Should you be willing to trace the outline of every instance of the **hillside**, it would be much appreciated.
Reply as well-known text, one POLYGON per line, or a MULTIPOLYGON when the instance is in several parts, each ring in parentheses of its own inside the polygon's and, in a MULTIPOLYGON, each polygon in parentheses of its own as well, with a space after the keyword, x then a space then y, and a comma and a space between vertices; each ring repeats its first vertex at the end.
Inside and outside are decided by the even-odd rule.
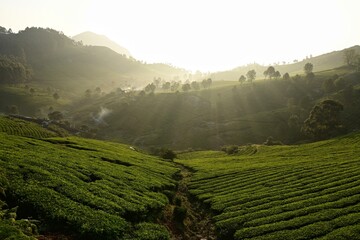
MULTIPOLYGON (((31 27, 16 33, 0 34, 0 55, 15 56, 19 62, 26 64, 32 69, 33 74, 31 83, 40 85, 44 88, 50 87, 63 90, 75 94, 84 93, 86 89, 100 87, 105 90, 111 88, 113 89, 119 87, 123 88, 141 86, 153 80, 154 77, 171 78, 178 75, 182 76, 186 72, 180 69, 169 67, 171 70, 163 73, 157 69, 153 70, 151 65, 144 64, 136 60, 117 53, 107 47, 95 46, 84 46, 66 36, 62 33, 52 29, 46 29, 31 27)), ((2 83, 7 79, 0 79, 2 83)))
POLYGON ((50 138, 52 134, 38 126, 8 119, 0 118, 0 180, 2 195, 1 205, 6 213, 0 216, 0 235, 10 237, 12 233, 21 231, 30 236, 37 235, 37 229, 46 236, 61 233, 64 239, 169 239, 169 234, 166 228, 158 224, 158 220, 164 208, 169 202, 167 195, 175 190, 176 182, 172 177, 178 170, 172 163, 142 153, 127 145, 99 141, 74 137, 60 138, 50 138), (6 218, 8 212, 12 212, 11 216, 6 218), (22 219, 33 219, 31 222, 22 219), (6 231, 11 228, 13 232, 6 231), (30 230, 26 227, 31 226, 30 230))
POLYGON ((207 206, 214 215, 215 224, 219 239, 260 239, 264 240, 293 239, 320 239, 324 240, 335 239, 359 239, 360 233, 360 203, 359 170, 360 152, 358 146, 360 142, 359 132, 343 137, 315 143, 303 145, 270 147, 258 145, 239 146, 238 153, 231 155, 219 152, 192 152, 181 154, 176 162, 183 164, 194 172, 189 187, 190 193, 207 206))
POLYGON ((101 35, 91 32, 84 32, 79 34, 72 37, 75 41, 83 41, 81 42, 85 45, 99 46, 103 46, 107 47, 120 54, 125 55, 129 57, 131 56, 130 52, 125 48, 121 46, 107 37, 103 35, 101 35))
MULTIPOLYGON (((303 68, 306 63, 312 63, 314 67, 317 71, 322 71, 340 67, 344 65, 344 51, 350 49, 354 49, 359 55, 360 51, 360 46, 357 45, 346 49, 335 51, 321 55, 309 58, 293 63, 289 64, 277 65, 272 65, 282 74, 289 73, 290 75, 301 74, 303 73, 303 68)), ((241 75, 245 75, 250 70, 255 69, 257 73, 257 78, 264 79, 263 72, 269 67, 257 64, 249 64, 249 65, 236 68, 231 70, 213 73, 212 72, 211 77, 215 80, 228 80, 237 81, 241 75)))
POLYGON ((297 79, 293 78, 289 80, 259 80, 254 83, 224 82, 214 82, 210 88, 175 93, 167 91, 153 94, 149 93, 144 95, 133 93, 114 92, 100 97, 89 97, 75 104, 69 111, 69 115, 73 116, 77 124, 84 124, 98 129, 98 137, 105 139, 118 139, 145 148, 160 147, 164 146, 181 150, 189 148, 198 149, 220 149, 220 146, 234 144, 263 143, 270 136, 285 143, 291 143, 307 139, 299 133, 303 123, 308 117, 313 106, 324 99, 335 99, 343 104, 342 120, 349 130, 359 128, 357 119, 360 113, 357 107, 360 100, 360 80, 359 75, 346 68, 340 68, 327 71, 315 73, 316 78, 309 83, 304 76, 297 79), (323 88, 324 82, 335 77, 332 81, 342 78, 343 84, 328 91, 323 88), (109 114, 101 118, 101 123, 95 120, 102 109, 107 109, 109 114), (295 128, 288 124, 291 116, 296 116, 295 128))
POLYGON ((216 151, 191 151, 180 153, 174 162, 147 155, 128 145, 75 137, 57 138, 50 131, 32 123, 0 117, 0 188, 1 192, 0 237, 18 239, 135 239, 139 240, 196 239, 205 236, 210 239, 230 239, 355 239, 360 235, 360 189, 359 184, 360 136, 358 132, 332 139, 309 144, 286 146, 247 145, 237 147, 236 153, 230 155, 216 151))

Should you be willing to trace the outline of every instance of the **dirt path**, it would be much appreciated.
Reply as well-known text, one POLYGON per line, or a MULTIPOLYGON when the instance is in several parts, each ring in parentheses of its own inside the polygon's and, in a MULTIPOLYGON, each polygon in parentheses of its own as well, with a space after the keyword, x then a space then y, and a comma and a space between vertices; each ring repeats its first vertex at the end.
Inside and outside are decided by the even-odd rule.
POLYGON ((178 188, 174 197, 174 201, 166 207, 165 214, 165 223, 164 223, 171 233, 172 235, 172 240, 212 240, 216 239, 215 229, 211 221, 211 213, 203 207, 200 203, 191 199, 188 190, 188 183, 190 182, 192 175, 191 171, 187 168, 180 164, 176 165, 181 169, 179 177, 178 188), (185 210, 186 214, 183 214, 185 210))

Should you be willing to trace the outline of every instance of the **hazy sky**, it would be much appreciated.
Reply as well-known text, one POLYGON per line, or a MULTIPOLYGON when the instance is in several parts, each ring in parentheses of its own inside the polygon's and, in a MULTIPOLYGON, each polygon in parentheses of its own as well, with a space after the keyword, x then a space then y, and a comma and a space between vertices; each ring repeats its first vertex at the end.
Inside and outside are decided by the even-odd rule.
POLYGON ((0 0, 0 25, 17 32, 29 26, 49 27, 63 32, 70 37, 85 31, 92 31, 107 36, 129 50, 135 58, 149 62, 163 62, 193 70, 211 71, 228 69, 252 62, 267 64, 280 61, 300 60, 311 54, 315 56, 324 53, 360 44, 360 0, 116 0, 0 0))

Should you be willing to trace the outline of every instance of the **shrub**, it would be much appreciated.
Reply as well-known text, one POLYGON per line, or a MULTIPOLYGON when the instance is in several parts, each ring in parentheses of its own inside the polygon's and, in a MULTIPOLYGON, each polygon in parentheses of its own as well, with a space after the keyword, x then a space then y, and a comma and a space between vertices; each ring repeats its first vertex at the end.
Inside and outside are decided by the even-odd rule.
POLYGON ((174 209, 173 213, 173 217, 175 221, 180 222, 180 223, 183 222, 187 215, 187 209, 183 207, 176 206, 174 209))
POLYGON ((234 154, 238 152, 238 146, 234 145, 231 145, 227 146, 223 146, 221 149, 221 150, 230 155, 230 154, 234 154))

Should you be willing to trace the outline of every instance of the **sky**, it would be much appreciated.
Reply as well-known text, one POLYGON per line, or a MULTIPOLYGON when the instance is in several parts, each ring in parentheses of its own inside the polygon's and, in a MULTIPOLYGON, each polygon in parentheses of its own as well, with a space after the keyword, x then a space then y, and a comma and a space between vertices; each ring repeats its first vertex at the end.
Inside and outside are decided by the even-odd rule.
POLYGON ((360 7, 360 0, 171 0, 36 0, 0 0, 0 26, 10 28, 15 32, 30 27, 47 27, 60 31, 70 37, 86 31, 90 31, 105 35, 130 51, 133 57, 148 63, 158 62, 165 63, 190 70, 211 71, 225 70, 255 62, 261 64, 268 65, 277 62, 291 62, 296 59, 301 60, 310 55, 315 56, 360 44, 360 15, 358 11, 360 7))

